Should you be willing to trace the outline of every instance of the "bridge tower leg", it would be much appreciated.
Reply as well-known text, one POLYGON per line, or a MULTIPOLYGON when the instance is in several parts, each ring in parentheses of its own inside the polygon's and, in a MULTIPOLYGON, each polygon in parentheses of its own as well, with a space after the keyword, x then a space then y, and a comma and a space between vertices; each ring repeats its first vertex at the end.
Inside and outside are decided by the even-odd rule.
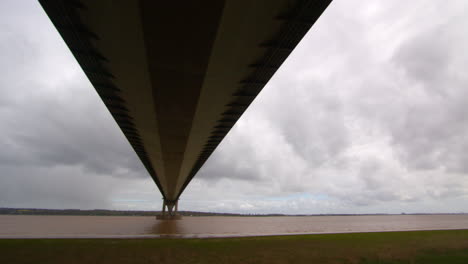
POLYGON ((165 199, 163 201, 163 205, 162 209, 161 214, 156 217, 157 219, 166 220, 177 220, 182 218, 180 217, 182 216, 178 215, 178 200, 174 201, 173 201, 165 199), (166 210, 167 208, 167 212, 166 210))

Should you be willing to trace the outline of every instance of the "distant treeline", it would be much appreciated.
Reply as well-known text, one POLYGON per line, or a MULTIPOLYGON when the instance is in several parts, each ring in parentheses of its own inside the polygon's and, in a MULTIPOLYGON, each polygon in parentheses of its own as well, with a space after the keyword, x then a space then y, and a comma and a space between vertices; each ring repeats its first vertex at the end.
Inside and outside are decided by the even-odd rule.
MULTIPOLYGON (((47 209, 25 208, 0 208, 0 215, 71 215, 78 216, 82 215, 91 216, 156 216, 162 213, 159 211, 127 211, 115 210, 95 209, 91 210, 69 209, 47 209)), ((197 212, 189 211, 179 211, 178 213, 183 216, 260 216, 258 215, 248 215, 228 213, 197 212)), ((269 214, 267 215, 260 215, 263 216, 285 216, 280 214, 269 214)))
MULTIPOLYGON (((13 215, 73 215, 77 216, 81 215, 94 216, 153 216, 158 215, 162 212, 158 211, 127 211, 115 210, 95 209, 91 210, 69 209, 47 209, 25 208, 0 208, 0 215, 6 215, 4 214, 13 215)), ((186 216, 212 216, 217 215, 236 216, 237 214, 212 213, 206 212, 201 212, 179 211, 179 214, 186 216)))
MULTIPOLYGON (((129 211, 113 210, 97 209, 91 210, 69 209, 48 209, 26 208, 0 208, 0 215, 68 215, 81 216, 79 215, 88 216, 156 216, 162 213, 159 211, 129 211)), ((294 215, 278 214, 246 214, 224 213, 203 212, 185 211, 179 211, 178 213, 183 216, 230 216, 257 217, 262 216, 266 217, 271 216, 342 216, 365 215, 390 215, 388 214, 298 214, 294 215)), ((414 213, 410 215, 429 215, 424 213, 414 213)), ((466 214, 464 213, 452 213, 455 214, 466 214)), ((400 214, 405 215, 405 212, 400 214)))

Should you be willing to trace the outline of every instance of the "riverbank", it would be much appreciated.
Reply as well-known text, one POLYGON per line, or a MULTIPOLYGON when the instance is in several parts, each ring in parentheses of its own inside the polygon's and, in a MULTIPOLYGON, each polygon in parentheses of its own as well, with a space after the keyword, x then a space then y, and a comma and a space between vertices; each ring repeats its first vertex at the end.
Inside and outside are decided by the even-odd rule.
POLYGON ((445 230, 443 231, 384 232, 378 233, 354 233, 311 235, 231 238, 189 239, 10 239, 0 240, 0 263, 111 263, 115 264, 124 263, 325 263, 426 263, 468 263, 468 230, 445 230))

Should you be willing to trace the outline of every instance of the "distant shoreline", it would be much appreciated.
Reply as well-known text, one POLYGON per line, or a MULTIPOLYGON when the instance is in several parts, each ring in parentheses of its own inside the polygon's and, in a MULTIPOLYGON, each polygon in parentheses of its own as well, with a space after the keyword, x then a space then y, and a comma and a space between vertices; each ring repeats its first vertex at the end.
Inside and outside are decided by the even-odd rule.
MULTIPOLYGON (((0 208, 0 215, 59 215, 82 216, 152 216, 159 215, 161 211, 133 211, 97 209, 88 210, 74 209, 53 209, 31 208, 0 208)), ((228 216, 251 217, 261 217, 296 216, 294 217, 303 216, 361 216, 384 215, 466 215, 467 213, 411 213, 391 214, 385 213, 363 214, 247 214, 225 213, 204 212, 188 211, 179 211, 179 214, 183 216, 228 216)))

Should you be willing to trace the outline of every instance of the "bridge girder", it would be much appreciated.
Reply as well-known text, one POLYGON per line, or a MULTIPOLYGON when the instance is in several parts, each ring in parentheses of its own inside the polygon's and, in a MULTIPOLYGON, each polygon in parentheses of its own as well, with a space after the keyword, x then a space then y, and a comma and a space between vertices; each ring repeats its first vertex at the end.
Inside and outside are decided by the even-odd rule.
POLYGON ((255 98, 332 0, 247 0, 161 1, 141 0, 137 1, 115 0, 39 0, 43 7, 151 176, 157 185, 166 201, 177 201, 184 189, 255 98))

